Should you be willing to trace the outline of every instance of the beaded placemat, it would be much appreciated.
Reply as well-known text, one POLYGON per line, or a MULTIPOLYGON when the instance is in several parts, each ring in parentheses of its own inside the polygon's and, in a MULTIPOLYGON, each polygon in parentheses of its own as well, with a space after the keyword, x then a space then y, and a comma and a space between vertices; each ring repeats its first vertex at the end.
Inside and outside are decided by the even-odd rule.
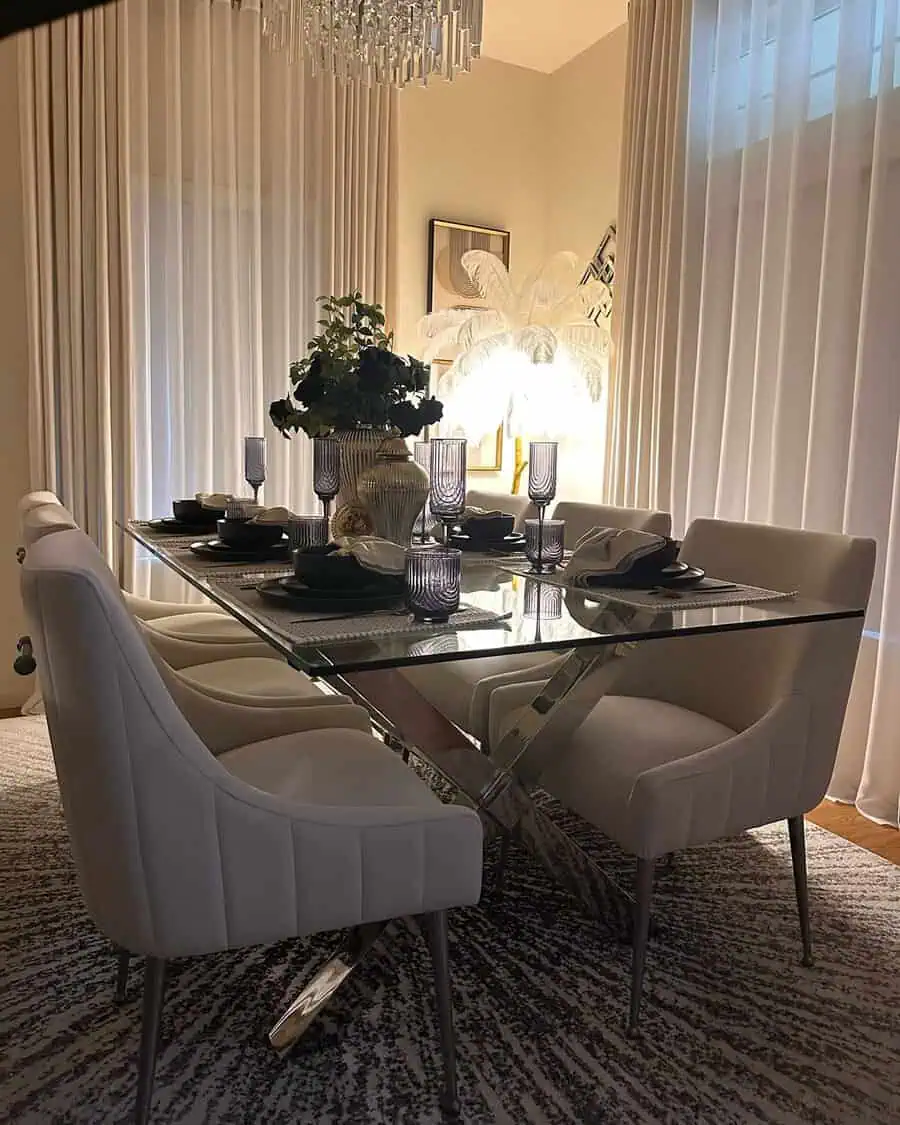
POLYGON ((279 606, 268 602, 256 592, 252 573, 219 577, 210 579, 210 588, 219 587, 232 599, 241 603, 261 622, 293 642, 304 645, 313 645, 341 641, 363 640, 384 635, 418 637, 480 627, 507 628, 504 617, 496 613, 463 604, 446 624, 430 625, 414 621, 406 607, 353 614, 304 612, 303 607, 279 606))

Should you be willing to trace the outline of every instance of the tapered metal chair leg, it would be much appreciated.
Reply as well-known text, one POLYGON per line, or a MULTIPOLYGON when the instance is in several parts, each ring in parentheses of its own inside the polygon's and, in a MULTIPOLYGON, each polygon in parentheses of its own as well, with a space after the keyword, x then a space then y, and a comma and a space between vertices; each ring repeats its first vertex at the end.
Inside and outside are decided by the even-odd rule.
POLYGON ((138 1084, 135 1108, 135 1125, 145 1125, 149 1120, 152 1103, 156 1061, 165 982, 166 961, 162 959, 148 957, 145 966, 142 1027, 138 1071, 138 1084))
POLYGON ((802 815, 787 819, 791 847, 793 871, 802 942, 802 964, 808 968, 814 964, 812 954, 806 857, 805 820, 802 815))
POLYGON ((441 1099, 441 1106, 445 1121, 456 1122, 460 1120, 460 1106, 457 1083, 456 1051, 449 966, 448 937, 448 922, 446 910, 423 916, 431 952, 437 1001, 441 1051, 444 1070, 444 1087, 441 1099))
POLYGON ((637 1033, 649 934, 655 863, 654 859, 639 859, 637 865, 632 942, 632 975, 630 1008, 628 1026, 629 1035, 637 1033))
POLYGON ((129 972, 130 954, 127 950, 116 947, 117 966, 114 999, 115 1004, 123 1004, 126 999, 126 992, 129 972))

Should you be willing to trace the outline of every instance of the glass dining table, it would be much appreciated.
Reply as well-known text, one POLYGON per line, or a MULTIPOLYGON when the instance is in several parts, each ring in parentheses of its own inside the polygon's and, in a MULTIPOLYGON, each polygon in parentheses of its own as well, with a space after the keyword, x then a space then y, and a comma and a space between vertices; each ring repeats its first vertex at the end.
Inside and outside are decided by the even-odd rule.
POLYGON ((474 553, 464 557, 462 612, 440 627, 416 624, 399 606, 361 616, 274 606, 257 592, 257 585, 290 573, 290 560, 226 564, 198 556, 190 548, 195 537, 159 533, 140 521, 131 521, 122 528, 136 542, 267 643, 294 667, 367 707, 375 727, 400 753, 421 757, 463 799, 478 809, 490 833, 513 833, 577 894, 591 914, 626 932, 630 926, 631 898, 600 870, 543 813, 532 797, 546 755, 564 753, 566 741, 612 684, 635 646, 660 640, 785 627, 864 616, 861 608, 829 605, 791 596, 746 604, 680 608, 680 598, 662 595, 656 603, 644 596, 631 602, 561 586, 557 578, 524 577, 514 559, 474 553), (553 670, 538 693, 489 752, 441 716, 399 674, 404 668, 494 657, 501 658, 544 653, 553 670))

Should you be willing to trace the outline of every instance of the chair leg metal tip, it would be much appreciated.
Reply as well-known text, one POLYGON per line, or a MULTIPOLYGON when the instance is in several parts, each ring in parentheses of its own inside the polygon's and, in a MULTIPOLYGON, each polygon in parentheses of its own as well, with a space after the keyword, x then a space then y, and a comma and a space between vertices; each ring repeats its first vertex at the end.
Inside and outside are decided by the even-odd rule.
POLYGON ((803 967, 810 968, 814 967, 815 961, 812 955, 804 955, 801 962, 803 967))

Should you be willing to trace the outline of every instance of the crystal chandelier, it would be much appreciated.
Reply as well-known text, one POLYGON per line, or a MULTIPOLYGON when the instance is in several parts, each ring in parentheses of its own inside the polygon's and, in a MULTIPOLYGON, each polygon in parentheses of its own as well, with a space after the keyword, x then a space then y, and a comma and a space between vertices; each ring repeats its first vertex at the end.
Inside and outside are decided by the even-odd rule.
POLYGON ((356 80, 368 85, 393 85, 399 87, 415 82, 425 84, 433 74, 451 80, 458 71, 469 71, 472 60, 480 57, 484 0, 238 0, 236 5, 261 10, 263 36, 273 50, 286 51, 293 62, 305 55, 309 60, 313 74, 329 73, 344 81, 356 80))

